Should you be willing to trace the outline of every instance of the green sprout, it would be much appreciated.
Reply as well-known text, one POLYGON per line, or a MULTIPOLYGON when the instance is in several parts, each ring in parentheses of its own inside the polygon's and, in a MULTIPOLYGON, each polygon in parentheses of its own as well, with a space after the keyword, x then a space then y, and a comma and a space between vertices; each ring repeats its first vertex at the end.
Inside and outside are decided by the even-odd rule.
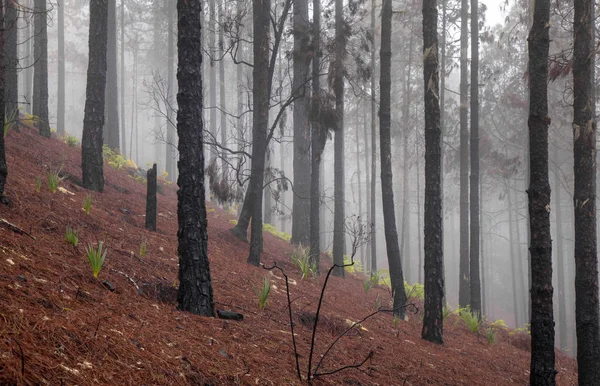
POLYGON ((89 194, 87 194, 83 204, 83 208, 87 216, 88 214, 89 216, 92 203, 92 196, 89 194))
POLYGON ((271 289, 271 284, 267 276, 264 276, 263 279, 262 286, 260 289, 254 288, 255 293, 258 297, 258 301, 259 309, 263 309, 266 307, 270 293, 271 289))
POLYGON ((67 226, 65 233, 65 240, 70 244, 76 247, 77 247, 78 243, 78 234, 77 230, 72 229, 71 227, 67 226))
POLYGON ((94 277, 97 278, 100 271, 104 263, 106 255, 106 250, 102 251, 103 246, 103 242, 100 242, 97 249, 94 249, 93 245, 90 243, 86 249, 86 254, 92 268, 94 277))

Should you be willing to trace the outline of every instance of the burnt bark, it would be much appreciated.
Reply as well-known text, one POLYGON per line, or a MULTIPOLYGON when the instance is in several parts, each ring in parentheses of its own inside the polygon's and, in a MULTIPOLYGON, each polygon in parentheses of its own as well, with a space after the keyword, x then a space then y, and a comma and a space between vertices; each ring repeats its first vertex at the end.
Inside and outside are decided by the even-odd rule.
POLYGON ((531 303, 531 346, 530 385, 556 385, 556 380, 554 343, 555 337, 553 309, 552 264, 552 245, 550 229, 550 205, 551 193, 549 179, 548 154, 548 129, 550 122, 548 115, 548 63, 550 16, 550 0, 536 0, 532 26, 528 37, 529 59, 528 69, 530 91, 528 127, 529 131, 529 183, 528 194, 531 274, 530 295, 531 303))
POLYGON ((33 101, 32 114, 37 117, 37 125, 40 135, 46 137, 50 137, 49 115, 48 108, 48 46, 47 23, 47 15, 46 0, 34 0, 34 60, 33 101))
POLYGON ((481 317, 481 290, 480 267, 480 246, 479 189, 479 96, 478 71, 479 63, 478 0, 471 0, 471 79, 470 150, 470 197, 469 201, 470 205, 470 231, 469 264, 470 303, 472 312, 479 314, 481 317))
POLYGON ((310 43, 310 31, 308 15, 308 0, 295 0, 293 15, 293 36, 294 40, 293 59, 293 93, 295 97, 293 113, 293 179, 294 189, 292 215, 292 232, 291 243, 308 245, 310 241, 310 209, 311 201, 307 199, 310 195, 311 170, 311 135, 308 117, 309 101, 309 89, 308 85, 309 67, 312 61, 308 51, 315 52, 313 47, 309 47, 310 43))
POLYGON ((594 23, 595 17, 594 2, 590 0, 574 0, 573 88, 574 98, 573 102, 574 114, 573 120, 574 182, 573 201, 574 205, 575 241, 575 280, 577 347, 577 357, 580 385, 593 385, 600 384, 600 363, 597 359, 600 355, 600 323, 598 295, 598 269, 596 219, 596 137, 594 77, 595 49, 594 23))
POLYGON ((444 295, 443 234, 442 208, 441 143, 440 110, 438 97, 439 93, 439 78, 437 25, 438 17, 436 0, 423 0, 423 52, 425 127, 425 185, 424 220, 425 238, 424 275, 425 279, 424 288, 424 313, 422 335, 423 339, 439 344, 443 344, 443 319, 442 315, 444 295))
POLYGON ((108 27, 107 54, 107 75, 105 115, 105 122, 103 130, 104 143, 111 149, 120 149, 119 131, 118 92, 117 57, 117 47, 116 0, 108 0, 108 10, 107 23, 108 27))
POLYGON ((406 295, 404 285, 404 278, 401 261, 401 251, 399 245, 396 224, 393 187, 393 179, 391 155, 391 136, 390 132, 391 120, 391 60, 392 0, 383 0, 382 7, 382 19, 380 61, 380 109, 379 113, 380 131, 382 202, 384 222, 384 228, 391 285, 394 299, 394 314, 404 319, 405 311, 406 295))
POLYGON ((18 79, 17 70, 19 62, 18 51, 18 41, 17 37, 18 33, 18 19, 19 15, 18 6, 13 0, 6 0, 4 20, 4 37, 5 41, 4 45, 5 79, 4 99, 5 107, 5 119, 10 119, 10 126, 18 128, 18 79))
POLYGON ((202 111, 203 107, 202 78, 201 15, 201 5, 200 1, 177 0, 178 18, 178 69, 177 76, 179 87, 177 97, 178 107, 177 118, 178 146, 180 157, 178 164, 179 168, 178 187, 178 235, 179 274, 178 307, 182 310, 205 316, 214 316, 214 305, 208 256, 208 242, 204 179, 203 128, 202 111))
POLYGON ((262 196, 264 181, 265 159, 267 148, 267 135, 269 112, 270 86, 269 62, 270 44, 270 0, 253 0, 253 15, 254 41, 253 46, 254 56, 253 79, 253 137, 251 174, 249 192, 251 205, 251 245, 247 262, 258 267, 263 248, 262 225, 262 196))
POLYGON ((84 187, 99 192, 103 191, 104 185, 102 148, 103 142, 103 133, 107 59, 107 20, 108 4, 107 0, 90 0, 90 9, 89 50, 89 61, 87 73, 86 98, 84 116, 84 124, 82 138, 82 177, 84 187))
POLYGON ((344 137, 345 133, 344 126, 344 73, 345 43, 346 37, 344 33, 343 4, 343 0, 335 0, 335 54, 333 87, 335 95, 336 113, 336 128, 334 142, 334 220, 333 243, 333 263, 338 266, 332 272, 334 276, 344 277, 345 271, 342 266, 343 264, 345 245, 345 182, 344 149, 344 137))
POLYGON ((468 180, 469 178, 469 152, 468 145, 469 141, 468 120, 468 63, 467 59, 468 41, 468 9, 469 5, 468 0, 461 0, 461 10, 460 15, 461 21, 460 44, 460 84, 459 88, 460 98, 460 113, 459 117, 460 123, 460 200, 459 208, 460 224, 459 230, 460 234, 459 259, 459 307, 464 308, 470 303, 469 264, 469 188, 468 180))
POLYGON ((147 190, 146 209, 145 226, 147 230, 156 231, 157 221, 157 166, 155 162, 152 168, 147 171, 147 190))
MULTIPOLYGON (((3 133, 0 136, 0 202, 5 203, 7 202, 5 195, 5 188, 8 172, 6 160, 5 145, 5 141, 3 133)), ((5 82, 6 72, 4 66, 5 66, 4 55, 4 42, 5 34, 4 30, 0 29, 0 95, 4 95, 5 82)), ((4 114, 0 114, 0 127, 4 127, 5 122, 5 118, 4 114)), ((0 112, 5 109, 3 97, 0 101, 0 112)), ((0 0, 0 16, 3 12, 4 4, 0 0)))

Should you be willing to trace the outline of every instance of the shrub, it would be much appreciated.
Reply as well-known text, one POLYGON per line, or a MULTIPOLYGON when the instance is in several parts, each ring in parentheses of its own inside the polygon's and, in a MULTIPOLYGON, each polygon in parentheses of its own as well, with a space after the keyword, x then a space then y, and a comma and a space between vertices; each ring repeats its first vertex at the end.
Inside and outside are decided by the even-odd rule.
POLYGON ((423 300, 424 298, 424 288, 423 284, 417 283, 415 283, 411 285, 409 284, 405 281, 404 283, 406 295, 407 295, 407 299, 414 299, 423 300))
POLYGON ((48 189, 51 193, 55 193, 60 183, 65 177, 61 177, 59 176, 60 172, 60 168, 59 170, 47 172, 47 183, 48 189))
POLYGON ((285 232, 280 231, 276 229, 273 225, 265 223, 263 225, 263 231, 265 231, 285 241, 289 242, 291 239, 291 235, 290 235, 285 232))
POLYGON ((294 263, 298 266, 302 274, 301 279, 308 277, 309 273, 316 277, 316 268, 310 261, 310 249, 299 244, 292 253, 291 258, 294 263))
POLYGON ((478 312, 471 312, 470 305, 464 308, 460 308, 457 310, 458 314, 468 328, 472 332, 477 332, 480 330, 483 320, 478 312))
POLYGON ((89 194, 87 194, 83 204, 83 208, 87 216, 88 214, 89 216, 91 207, 92 201, 92 196, 89 194))
POLYGON ((65 240, 70 244, 76 247, 77 247, 78 243, 78 234, 77 230, 75 230, 68 226, 67 228, 66 226, 65 236, 65 240))
POLYGON ((263 309, 266 307, 270 293, 271 289, 271 284, 267 276, 264 276, 263 279, 262 283, 262 287, 253 289, 258 297, 258 303, 259 309, 263 309))
POLYGON ((63 139, 64 142, 70 147, 74 147, 78 145, 79 144, 79 140, 74 136, 67 134, 63 139))
POLYGON ((90 243, 86 249, 86 254, 92 268, 94 277, 97 278, 100 271, 104 263, 107 252, 102 250, 103 248, 103 242, 100 242, 97 249, 94 249, 93 245, 90 243))

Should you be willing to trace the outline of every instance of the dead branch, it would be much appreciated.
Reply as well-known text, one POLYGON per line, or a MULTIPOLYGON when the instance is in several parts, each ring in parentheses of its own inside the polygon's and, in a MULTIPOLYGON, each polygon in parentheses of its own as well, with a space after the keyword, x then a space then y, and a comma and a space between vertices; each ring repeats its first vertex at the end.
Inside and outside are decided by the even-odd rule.
POLYGON ((2 218, 1 220, 0 218, 0 225, 6 227, 12 231, 18 234, 26 235, 33 239, 34 240, 36 240, 36 238, 26 231, 15 225, 2 218))

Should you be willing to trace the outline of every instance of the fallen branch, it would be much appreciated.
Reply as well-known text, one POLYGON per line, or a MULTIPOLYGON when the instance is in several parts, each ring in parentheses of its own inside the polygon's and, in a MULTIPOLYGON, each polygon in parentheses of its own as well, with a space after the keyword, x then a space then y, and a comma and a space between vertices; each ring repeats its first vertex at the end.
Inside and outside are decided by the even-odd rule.
POLYGON ((9 229, 14 232, 18 234, 26 235, 33 239, 33 241, 37 239, 29 233, 17 226, 11 223, 4 219, 0 219, 0 225, 7 227, 9 229))
POLYGON ((111 268, 111 272, 112 271, 121 275, 128 279, 133 285, 136 289, 139 295, 142 295, 143 293, 143 292, 139 286, 137 284, 130 276, 125 273, 121 271, 116 270, 111 268))

